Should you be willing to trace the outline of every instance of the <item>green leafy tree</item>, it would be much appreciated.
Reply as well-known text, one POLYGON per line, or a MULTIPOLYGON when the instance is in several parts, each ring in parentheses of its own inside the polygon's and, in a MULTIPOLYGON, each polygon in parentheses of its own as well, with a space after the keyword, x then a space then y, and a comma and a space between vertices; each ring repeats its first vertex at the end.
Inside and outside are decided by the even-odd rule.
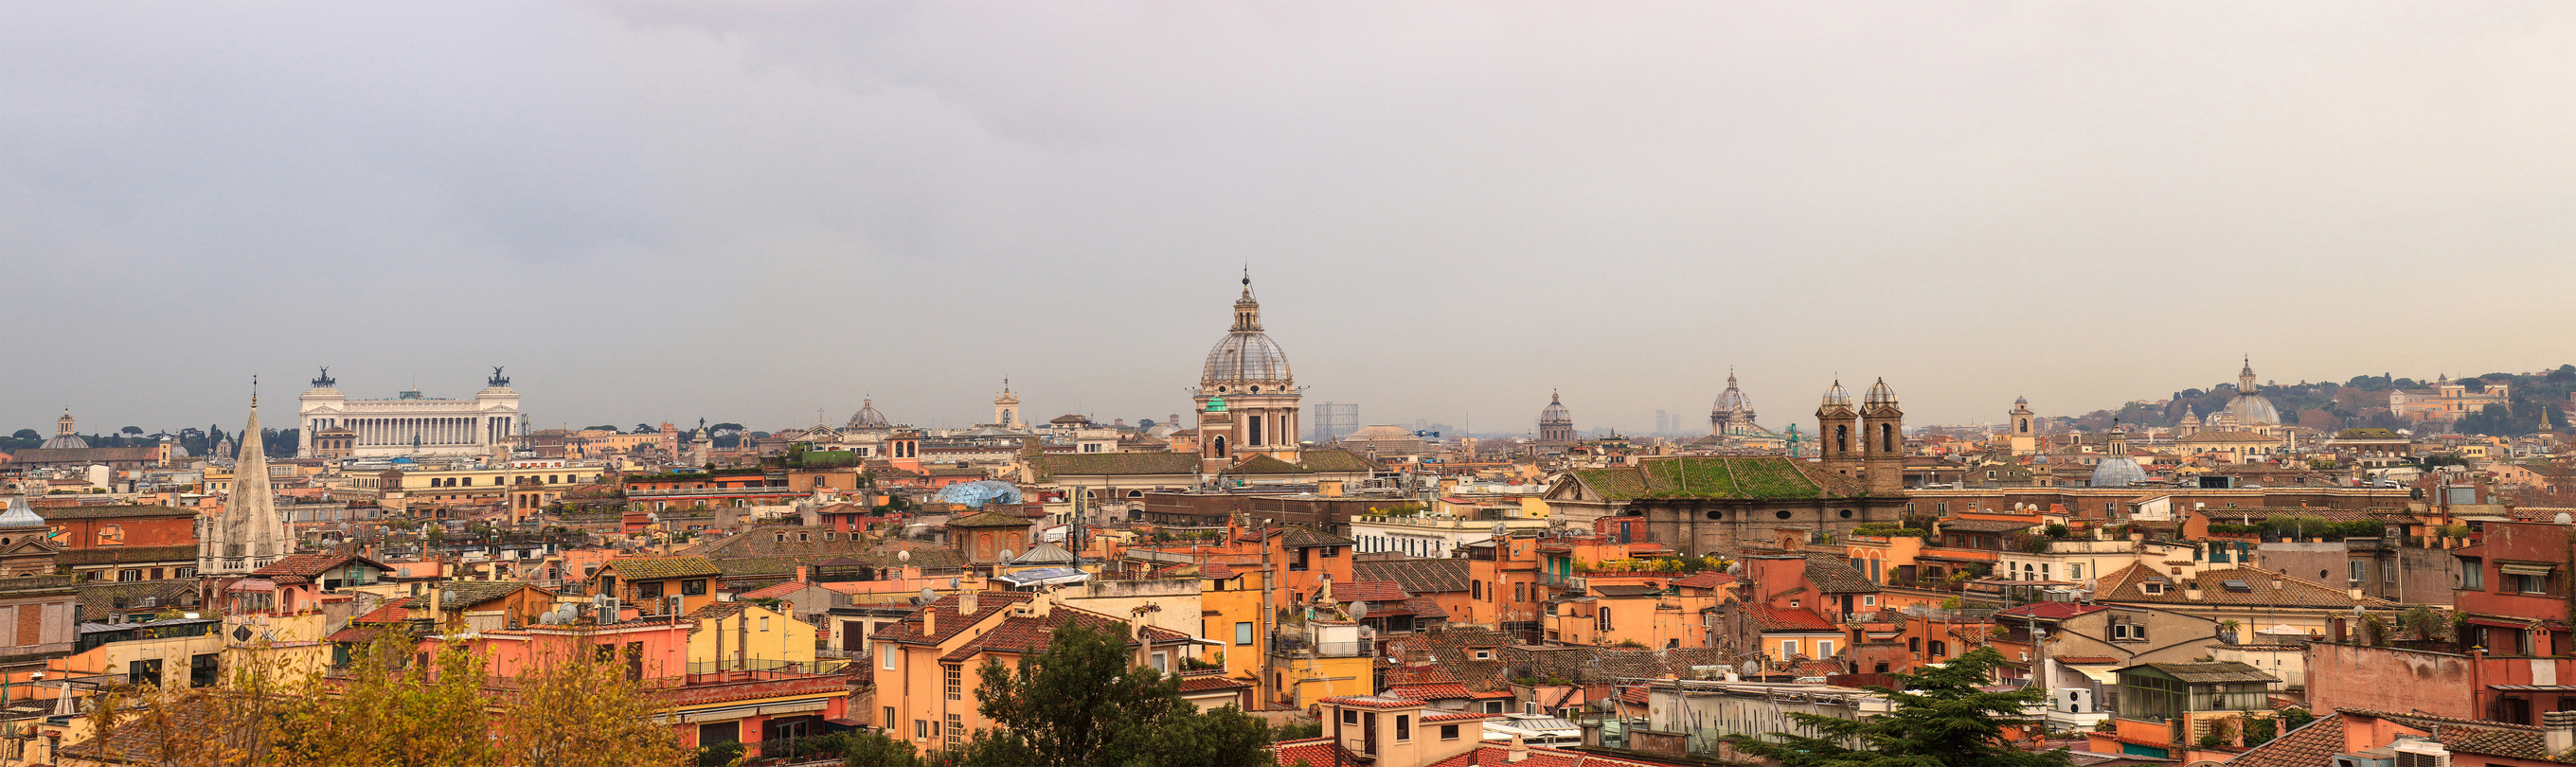
POLYGON ((1230 707, 1202 714, 1179 696, 1178 678, 1136 665, 1126 635, 1069 621, 1052 632, 1047 649, 1024 657, 1015 670, 991 660, 979 669, 978 711, 998 727, 979 731, 954 759, 960 764, 1065 767, 1096 765, 1252 767, 1269 763, 1267 725, 1230 707))
POLYGON ((42 440, 42 435, 33 429, 21 429, 11 434, 13 438, 24 440, 42 440))
POLYGON ((493 757, 483 684, 485 677, 481 660, 456 644, 443 646, 423 663, 414 661, 409 642, 383 638, 368 644, 347 667, 348 673, 332 691, 311 690, 298 700, 281 726, 285 764, 490 765, 493 757))
POLYGON ((2044 691, 2037 687, 2008 692, 1984 692, 1990 673, 2004 662, 2001 654, 1982 646, 1943 665, 1896 676, 1902 689, 1868 688, 1887 696, 1893 705, 1892 712, 1858 721, 1816 714, 1790 713, 1789 718, 1821 734, 1815 737, 1773 732, 1769 740, 1746 734, 1729 735, 1726 740, 1742 753, 1775 761, 1786 767, 2046 767, 2072 764, 2067 751, 2029 752, 2011 745, 2002 734, 2007 726, 2038 726, 2023 711, 2040 702, 2044 691))
POLYGON ((638 423, 629 434, 636 434, 656 433, 660 430, 650 424, 642 423, 638 423))
POLYGON ((922 762, 912 744, 880 732, 852 732, 846 734, 844 741, 847 767, 918 767, 922 762))

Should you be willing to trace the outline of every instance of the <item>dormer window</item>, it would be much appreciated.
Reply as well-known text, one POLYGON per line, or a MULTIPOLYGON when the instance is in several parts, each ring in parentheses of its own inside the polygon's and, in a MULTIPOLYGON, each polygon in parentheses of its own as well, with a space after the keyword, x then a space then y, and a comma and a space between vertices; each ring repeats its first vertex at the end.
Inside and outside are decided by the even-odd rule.
POLYGON ((2148 581, 2142 584, 2142 589, 2144 593, 2152 595, 2164 594, 2166 584, 2162 581, 2148 581))

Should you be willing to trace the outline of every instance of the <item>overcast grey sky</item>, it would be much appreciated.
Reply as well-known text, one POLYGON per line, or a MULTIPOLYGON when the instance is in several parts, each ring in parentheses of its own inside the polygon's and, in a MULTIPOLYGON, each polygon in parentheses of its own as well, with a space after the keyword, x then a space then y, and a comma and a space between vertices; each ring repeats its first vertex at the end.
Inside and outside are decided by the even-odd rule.
POLYGON ((2318 3, 679 3, 10 3, 0 7, 0 255, 17 332, 0 427, 44 429, 66 403, 93 429, 238 423, 252 373, 283 403, 324 363, 352 396, 385 396, 414 382, 433 396, 469 396, 492 365, 506 365, 542 425, 734 419, 759 428, 846 418, 869 395, 894 419, 925 425, 982 421, 999 379, 1009 375, 1033 414, 1138 418, 1180 411, 1249 262, 1270 328, 1315 401, 1361 402, 1364 422, 1425 419, 1523 430, 1557 387, 1581 425, 1645 429, 1659 407, 1697 420, 1734 365, 1769 423, 1803 422, 1826 383, 1887 377, 1916 423, 1994 420, 2017 394, 2054 413, 2228 381, 2247 352, 2268 379, 2520 371, 2576 361, 2564 296, 2576 266, 2576 4, 2318 3))

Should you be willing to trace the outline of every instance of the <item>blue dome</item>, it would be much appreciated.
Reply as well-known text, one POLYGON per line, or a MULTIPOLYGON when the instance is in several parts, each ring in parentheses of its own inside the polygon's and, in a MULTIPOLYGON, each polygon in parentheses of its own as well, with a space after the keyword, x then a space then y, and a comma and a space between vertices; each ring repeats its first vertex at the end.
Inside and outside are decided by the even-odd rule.
POLYGON ((1014 504, 1023 503, 1023 496, 1019 488, 1010 483, 994 480, 982 480, 951 485, 941 489, 934 497, 934 501, 963 505, 972 508, 994 503, 1014 504))

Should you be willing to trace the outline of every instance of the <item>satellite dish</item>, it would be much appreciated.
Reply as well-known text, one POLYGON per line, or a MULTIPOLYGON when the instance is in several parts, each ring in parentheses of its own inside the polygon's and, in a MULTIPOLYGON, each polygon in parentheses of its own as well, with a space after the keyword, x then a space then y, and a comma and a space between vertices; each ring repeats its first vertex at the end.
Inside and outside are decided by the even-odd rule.
POLYGON ((2563 525, 2576 524, 2576 515, 2572 515, 2567 512, 2560 512, 2555 515, 2554 520, 2556 524, 2563 525))
POLYGON ((937 600, 937 595, 933 589, 929 587, 923 587, 920 593, 920 600, 926 604, 937 600))
POLYGON ((1001 559, 1006 561, 1016 558, 1013 550, 1005 547, 1000 553, 1001 559))
POLYGON ((1508 533, 1507 526, 1501 522, 1496 522, 1492 527, 1492 536, 1496 538, 1502 538, 1508 533))
POLYGON ((1751 676, 1759 672, 1760 667, 1757 661, 1749 659, 1741 663, 1741 674, 1745 676, 1751 676))
POLYGON ((1364 618, 1368 612, 1368 603, 1365 601, 1354 601, 1349 608, 1349 613, 1353 620, 1358 620, 1364 618))
POLYGON ((908 563, 910 556, 908 550, 902 550, 897 553, 896 557, 899 562, 908 563))
POLYGON ((950 578, 948 581, 948 586, 952 591, 961 587, 961 581, 957 578, 950 578))

